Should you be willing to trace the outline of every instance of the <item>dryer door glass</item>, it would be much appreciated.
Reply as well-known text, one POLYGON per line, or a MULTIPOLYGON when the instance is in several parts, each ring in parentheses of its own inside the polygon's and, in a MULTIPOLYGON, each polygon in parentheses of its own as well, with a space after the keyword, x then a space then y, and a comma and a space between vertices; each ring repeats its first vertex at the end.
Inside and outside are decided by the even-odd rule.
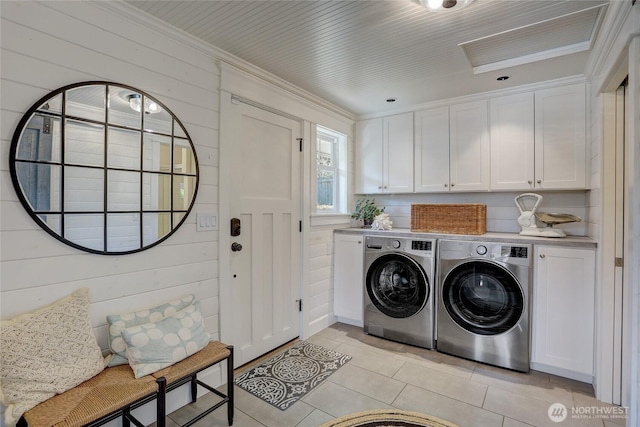
POLYGON ((472 261, 457 266, 448 274, 444 280, 442 288, 442 300, 448 313, 457 324, 469 332, 481 335, 495 335, 508 331, 517 324, 524 312, 524 295, 515 277, 504 268, 492 263, 481 261, 472 261))
POLYGON ((376 259, 367 271, 366 284, 366 290, 372 303, 384 314, 395 318, 407 318, 421 311, 428 300, 430 286, 423 268, 412 258, 398 254, 388 254, 376 259))

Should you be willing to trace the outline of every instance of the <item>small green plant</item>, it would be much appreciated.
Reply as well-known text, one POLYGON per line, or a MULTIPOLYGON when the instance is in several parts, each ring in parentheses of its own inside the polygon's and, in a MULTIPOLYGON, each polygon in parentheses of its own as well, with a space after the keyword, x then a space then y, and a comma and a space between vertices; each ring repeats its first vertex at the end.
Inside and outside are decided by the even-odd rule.
POLYGON ((360 220, 364 220, 366 224, 372 222, 375 217, 384 212, 384 206, 380 209, 375 203, 375 199, 365 198, 357 201, 354 211, 351 216, 353 219, 360 220))

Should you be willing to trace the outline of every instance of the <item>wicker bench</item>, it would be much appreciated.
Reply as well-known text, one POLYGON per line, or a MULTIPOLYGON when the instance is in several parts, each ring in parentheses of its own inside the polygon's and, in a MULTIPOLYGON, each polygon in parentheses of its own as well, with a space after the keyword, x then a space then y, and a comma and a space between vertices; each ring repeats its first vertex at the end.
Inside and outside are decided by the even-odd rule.
POLYGON ((98 426, 121 417, 123 427, 130 427, 131 423, 138 427, 144 425, 132 415, 131 411, 155 399, 157 403, 157 427, 166 427, 166 401, 167 393, 187 383, 191 383, 191 401, 195 403, 197 396, 198 384, 222 399, 182 426, 185 427, 193 424, 226 403, 229 427, 233 424, 234 406, 233 381, 233 347, 214 340, 198 352, 175 364, 150 375, 137 379, 128 365, 107 368, 99 374, 72 389, 48 399, 25 413, 18 423, 18 427, 65 427, 98 426), (227 394, 223 393, 198 380, 197 375, 202 371, 225 360, 227 361, 227 394))

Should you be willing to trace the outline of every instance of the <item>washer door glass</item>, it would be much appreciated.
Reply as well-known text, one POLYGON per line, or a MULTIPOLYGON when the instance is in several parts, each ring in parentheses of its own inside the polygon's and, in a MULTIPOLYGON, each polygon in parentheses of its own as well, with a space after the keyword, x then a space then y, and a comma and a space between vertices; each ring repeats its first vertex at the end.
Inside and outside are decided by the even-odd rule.
POLYGON ((376 259, 367 271, 366 284, 366 290, 371 301, 382 313, 394 318, 407 318, 419 312, 425 305, 429 297, 429 282, 423 268, 412 258, 399 254, 387 254, 376 259))
POLYGON ((524 295, 515 277, 503 267, 492 263, 480 261, 473 261, 456 266, 445 278, 442 288, 442 299, 445 307, 454 322, 466 330, 479 335, 496 335, 507 331, 517 324, 524 311, 524 295))

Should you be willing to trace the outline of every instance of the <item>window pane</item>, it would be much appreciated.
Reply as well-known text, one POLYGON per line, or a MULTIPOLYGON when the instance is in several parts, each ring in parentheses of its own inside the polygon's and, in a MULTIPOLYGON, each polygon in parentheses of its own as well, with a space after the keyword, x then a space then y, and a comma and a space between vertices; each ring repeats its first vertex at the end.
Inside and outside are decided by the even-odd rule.
POLYGON ((99 121, 105 121, 105 108, 106 86, 102 85, 97 85, 93 86, 89 85, 66 90, 66 108, 65 115, 72 116, 99 121))
POLYGON ((171 172, 171 138, 168 137, 145 132, 143 138, 144 155, 143 165, 144 171, 152 171, 171 172))
POLYGON ((318 170, 317 175, 317 188, 316 192, 317 196, 317 210, 333 210, 335 206, 335 200, 334 196, 335 186, 335 176, 334 172, 328 171, 318 170))
POLYGON ((176 138, 174 140, 174 161, 173 159, 174 167, 173 172, 178 173, 195 175, 196 171, 196 166, 195 157, 188 140, 176 138))
POLYGON ((143 211, 166 210, 171 210, 171 175, 150 173, 144 173, 143 180, 143 211))
POLYGON ((187 210, 189 207, 194 196, 196 185, 196 178, 188 176, 173 176, 173 210, 187 210))
POLYGON ((143 244, 146 246, 157 241, 167 235, 171 230, 171 213, 144 213, 143 216, 144 220, 143 229, 143 244))
POLYGON ((333 157, 333 150, 334 144, 333 140, 323 138, 319 135, 317 143, 317 164, 323 166, 334 166, 333 157))
POLYGON ((16 154, 16 159, 39 161, 55 162, 56 163, 60 162, 61 156, 61 132, 60 119, 40 114, 34 114, 22 133, 16 154))
POLYGON ((33 211, 37 212, 50 211, 60 211, 60 179, 61 167, 57 165, 41 164, 21 162, 16 162, 16 171, 22 192, 24 196, 27 200, 33 211))
POLYGON ((109 94, 110 98, 109 107, 109 123, 121 125, 137 129, 140 129, 141 119, 141 111, 135 109, 135 101, 141 98, 141 94, 126 88, 121 88, 114 86, 109 86, 109 94))

